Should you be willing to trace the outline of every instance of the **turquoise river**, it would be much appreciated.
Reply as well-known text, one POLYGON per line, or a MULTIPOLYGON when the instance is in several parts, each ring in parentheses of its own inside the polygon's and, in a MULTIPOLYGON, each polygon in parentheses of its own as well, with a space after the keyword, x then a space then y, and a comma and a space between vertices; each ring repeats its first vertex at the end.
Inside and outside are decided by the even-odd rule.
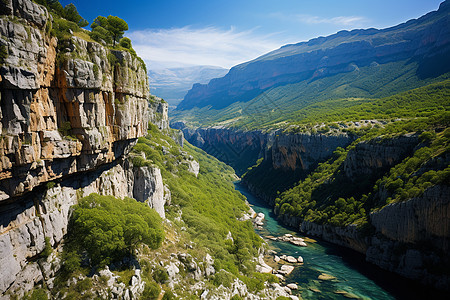
MULTIPOLYGON (((285 242, 275 241, 265 238, 271 248, 279 255, 290 255, 295 257, 302 256, 304 260, 303 265, 297 265, 293 272, 286 279, 286 283, 296 283, 299 287, 299 291, 293 291, 293 295, 300 295, 304 299, 444 299, 441 293, 427 289, 416 283, 382 270, 364 261, 363 255, 319 240, 315 242, 307 242, 309 247, 298 247, 285 242), (323 272, 336 278, 331 280, 319 280, 318 278, 323 272)), ((240 183, 235 183, 236 189, 242 193, 256 212, 265 214, 264 228, 256 231, 261 237, 274 236, 281 236, 287 233, 303 237, 300 233, 296 233, 292 228, 285 227, 277 222, 271 208, 263 201, 255 197, 240 183)))

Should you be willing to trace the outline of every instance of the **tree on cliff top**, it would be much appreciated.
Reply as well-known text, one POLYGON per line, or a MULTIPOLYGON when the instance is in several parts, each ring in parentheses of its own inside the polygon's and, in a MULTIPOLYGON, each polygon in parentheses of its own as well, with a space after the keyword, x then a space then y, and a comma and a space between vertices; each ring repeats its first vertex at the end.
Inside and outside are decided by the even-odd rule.
POLYGON ((60 0, 36 0, 37 3, 40 4, 44 6, 51 11, 55 13, 61 17, 65 19, 75 23, 80 27, 84 27, 88 25, 89 24, 85 19, 81 17, 73 3, 71 3, 63 7, 59 1, 60 0))
POLYGON ((128 30, 128 24, 122 19, 116 16, 111 16, 111 15, 107 17, 99 16, 95 19, 91 25, 92 31, 91 37, 97 40, 101 39, 108 43, 108 40, 112 40, 114 47, 118 43, 123 36, 124 32, 128 30), (109 32, 108 36, 106 36, 106 32, 109 32))
POLYGON ((90 23, 80 16, 74 4, 70 3, 71 4, 66 5, 63 10, 63 16, 64 18, 77 24, 78 26, 83 27, 87 26, 90 23))

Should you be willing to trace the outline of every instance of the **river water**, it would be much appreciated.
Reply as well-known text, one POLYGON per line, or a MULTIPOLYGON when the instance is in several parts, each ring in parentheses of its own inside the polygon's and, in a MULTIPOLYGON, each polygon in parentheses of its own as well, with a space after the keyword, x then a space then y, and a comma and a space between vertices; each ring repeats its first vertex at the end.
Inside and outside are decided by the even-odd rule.
MULTIPOLYGON (((303 299, 433 299, 437 299, 428 292, 410 281, 382 270, 364 261, 364 257, 360 254, 322 241, 307 241, 308 247, 298 247, 282 241, 274 241, 265 238, 270 247, 280 255, 303 256, 304 264, 298 265, 290 275, 286 277, 286 284, 295 283, 300 287, 299 291, 293 291, 293 295, 300 294, 303 299), (332 280, 319 280, 318 276, 324 273, 336 277, 332 280)), ((266 203, 255 197, 241 183, 235 183, 236 189, 244 195, 257 213, 265 213, 265 219, 263 229, 255 231, 262 237, 271 236, 281 236, 287 233, 303 237, 294 231, 279 224, 275 219, 271 209, 266 203)))

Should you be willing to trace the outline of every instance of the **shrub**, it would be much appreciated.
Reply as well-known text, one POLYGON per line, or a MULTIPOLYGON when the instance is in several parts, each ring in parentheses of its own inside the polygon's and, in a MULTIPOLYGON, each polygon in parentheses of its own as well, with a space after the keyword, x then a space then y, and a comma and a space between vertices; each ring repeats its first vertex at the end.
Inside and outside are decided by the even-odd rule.
POLYGON ((165 283, 169 278, 167 271, 163 268, 158 266, 153 271, 153 272, 152 276, 154 280, 158 283, 165 283))
POLYGON ((146 283, 144 290, 142 294, 141 299, 158 299, 159 296, 161 292, 161 287, 160 289, 159 285, 154 282, 148 282, 150 283, 146 283))
POLYGON ((162 298, 162 300, 172 300, 176 299, 176 298, 172 291, 171 290, 167 290, 164 294, 162 298))
POLYGON ((156 248, 160 246, 164 237, 164 233, 160 216, 152 209, 145 204, 130 198, 120 199, 110 196, 101 196, 96 194, 92 194, 80 200, 79 204, 75 206, 71 223, 71 232, 73 239, 73 244, 78 245, 78 251, 87 251, 93 266, 100 266, 111 263, 112 261, 120 259, 128 254, 132 254, 134 250, 139 244, 144 243, 152 248, 156 248))
POLYGON ((42 257, 47 257, 51 254, 53 250, 50 242, 50 238, 49 237, 45 237, 45 247, 42 253, 41 252, 42 257))

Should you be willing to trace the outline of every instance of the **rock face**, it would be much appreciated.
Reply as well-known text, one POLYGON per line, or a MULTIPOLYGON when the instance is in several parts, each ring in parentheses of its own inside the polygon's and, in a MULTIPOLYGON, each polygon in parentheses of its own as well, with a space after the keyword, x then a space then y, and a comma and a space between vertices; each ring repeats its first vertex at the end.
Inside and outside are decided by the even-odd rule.
POLYGON ((156 210, 161 217, 165 218, 164 206, 167 200, 166 195, 166 190, 163 184, 163 182, 160 169, 155 167, 138 167, 133 169, 134 178, 133 187, 133 198, 139 201, 143 202, 147 202, 150 207, 156 210))
MULTIPOLYGON (((426 76, 430 75, 427 66, 432 61, 439 63, 450 51, 449 34, 449 18, 450 4, 446 0, 440 6, 439 10, 397 26, 380 30, 375 29, 344 31, 325 37, 316 38, 309 41, 284 46, 279 49, 266 54, 254 60, 233 67, 226 76, 212 80, 207 84, 195 84, 178 106, 176 110, 184 110, 211 105, 215 109, 221 109, 235 102, 245 102, 251 100, 270 88, 303 81, 308 79, 312 81, 323 77, 351 72, 365 66, 384 64, 413 58, 419 65, 418 71, 419 75, 426 76)), ((449 65, 441 62, 441 73, 448 72, 449 65)))
POLYGON ((270 161, 274 169, 278 169, 284 171, 291 171, 299 169, 304 170, 308 170, 319 162, 324 160, 331 156, 334 150, 338 147, 344 147, 351 143, 354 138, 346 134, 332 135, 302 133, 298 134, 286 134, 279 131, 266 132, 258 131, 238 131, 226 128, 200 128, 195 130, 187 128, 185 124, 181 122, 171 124, 172 128, 181 129, 186 139, 192 144, 202 149, 233 167, 239 175, 244 173, 248 167, 254 165, 258 158, 263 157, 265 161, 270 161))
POLYGON ((133 167, 125 157, 138 137, 145 135, 147 130, 149 89, 145 65, 128 52, 110 50, 97 43, 88 42, 74 36, 66 41, 58 41, 47 32, 48 14, 45 8, 28 0, 0 0, 0 47, 6 51, 6 57, 0 66, 1 117, 0 164, 0 296, 21 295, 42 280, 51 285, 51 278, 59 267, 58 258, 52 254, 47 259, 39 256, 48 243, 54 248, 58 247, 67 231, 71 207, 82 197, 95 193, 123 198, 127 196, 146 201, 164 217, 164 203, 170 201, 170 192, 163 184, 159 169, 133 167))
POLYGON ((154 124, 161 130, 165 130, 169 128, 169 123, 168 112, 169 104, 158 97, 153 97, 149 102, 150 113, 149 117, 149 121, 154 124))
POLYGON ((450 266, 450 261, 447 254, 450 248, 450 188, 446 186, 434 186, 425 191, 423 195, 404 202, 391 204, 378 211, 371 214, 370 219, 377 232, 376 236, 372 238, 366 253, 367 260, 384 268, 410 278, 444 289, 448 289, 450 285, 450 275, 446 272, 435 271, 444 270, 450 266))
POLYGON ((146 133, 148 115, 147 111, 148 81, 144 64, 127 52, 109 50, 99 44, 90 42, 74 37, 64 43, 64 52, 57 53, 57 40, 45 32, 48 14, 44 8, 29 1, 1 2, 3 16, 0 19, 1 44, 6 48, 6 58, 0 68, 1 84, 1 120, 2 136, 0 144, 0 199, 6 199, 24 194, 42 183, 82 171, 87 171, 114 160, 123 155, 136 138, 146 133), (113 65, 109 62, 108 57, 115 57, 117 64, 113 65), (12 14, 20 18, 13 21, 12 14))
POLYGON ((403 135, 393 139, 384 139, 378 138, 362 142, 357 144, 354 149, 350 150, 345 161, 343 166, 345 174, 348 178, 357 179, 361 176, 372 176, 381 171, 385 171, 399 162, 404 158, 411 153, 414 148, 418 145, 419 139, 417 135, 403 135))

